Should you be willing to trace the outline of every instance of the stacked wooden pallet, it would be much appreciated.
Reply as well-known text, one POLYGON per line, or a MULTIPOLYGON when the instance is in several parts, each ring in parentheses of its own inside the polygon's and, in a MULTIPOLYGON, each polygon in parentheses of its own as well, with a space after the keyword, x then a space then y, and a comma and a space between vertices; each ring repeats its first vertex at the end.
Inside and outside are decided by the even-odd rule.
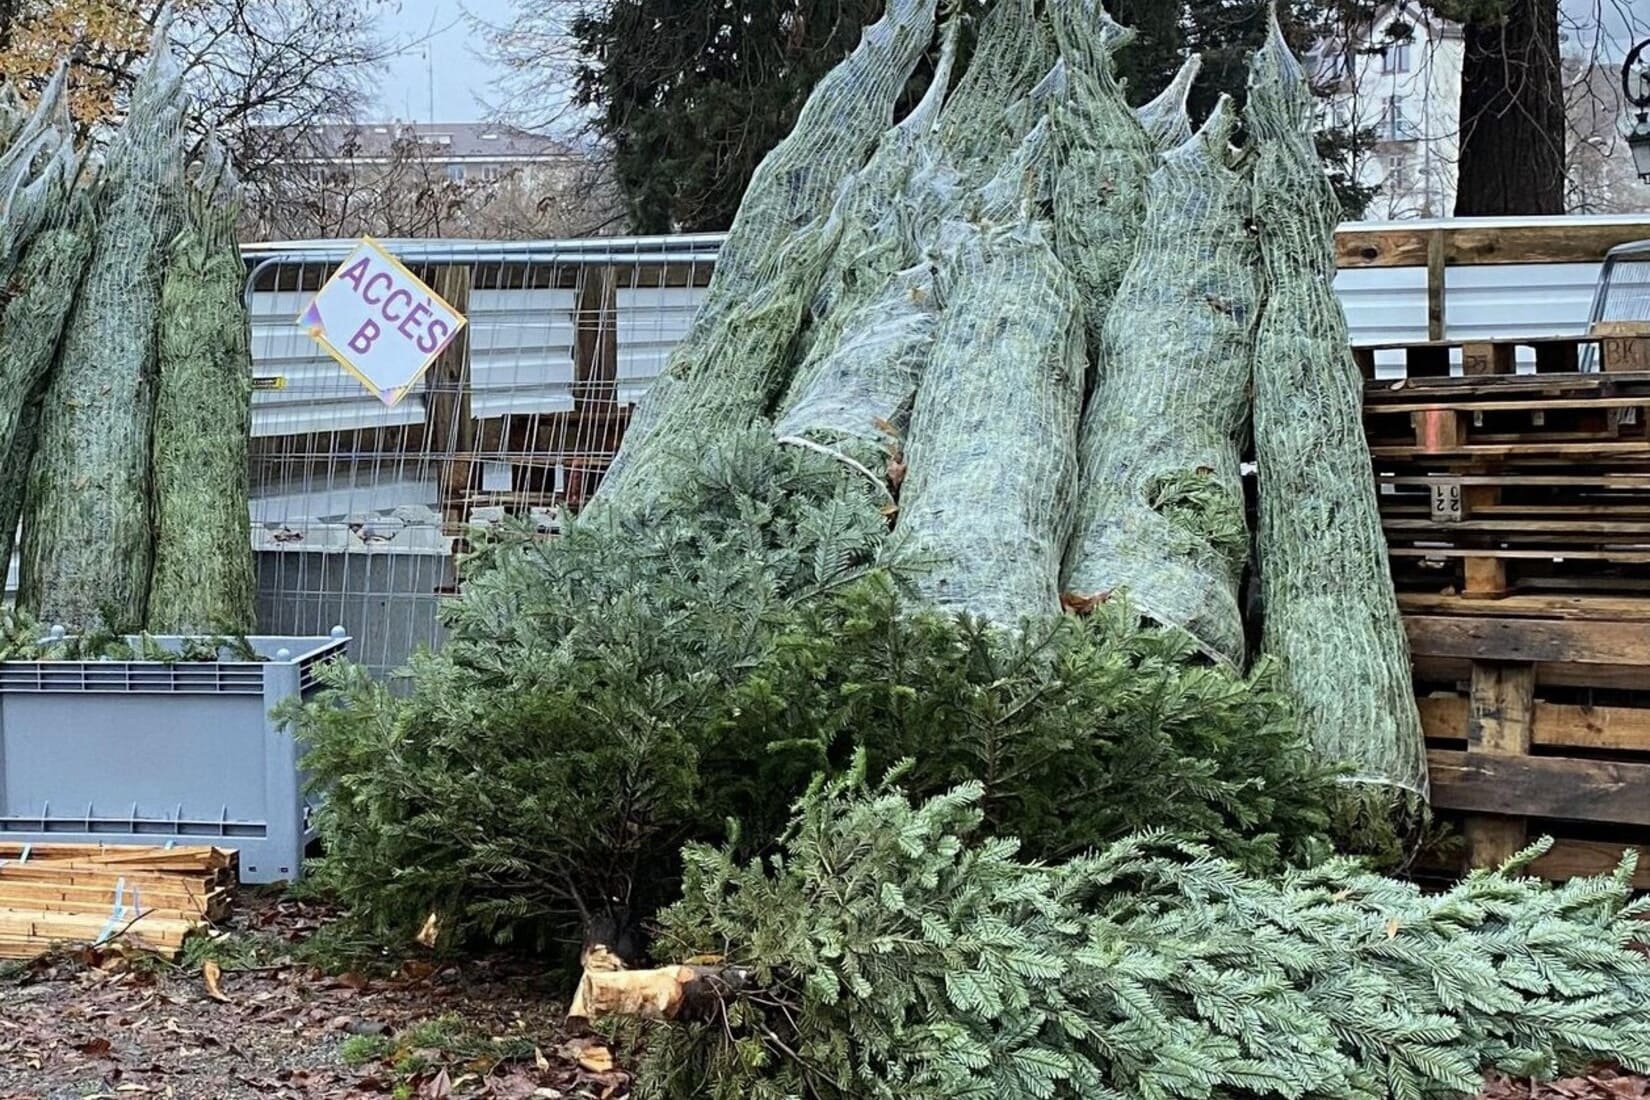
POLYGON ((236 853, 213 847, 124 847, 83 844, 19 844, 0 842, 0 958, 33 958, 60 944, 93 944, 116 941, 169 957, 177 956, 186 938, 205 923, 222 919, 227 913, 236 880, 236 853))
MULTIPOLYGON (((1650 331, 1613 329, 1590 340, 1562 338, 1453 345, 1436 341, 1404 349, 1402 365, 1416 375, 1366 383, 1365 416, 1400 603, 1405 612, 1430 755, 1436 808, 1463 814, 1470 858, 1477 866, 1500 861, 1538 832, 1561 838, 1539 869, 1555 878, 1605 869, 1629 843, 1650 847, 1650 331)), ((1650 858, 1639 876, 1650 887, 1650 858)))

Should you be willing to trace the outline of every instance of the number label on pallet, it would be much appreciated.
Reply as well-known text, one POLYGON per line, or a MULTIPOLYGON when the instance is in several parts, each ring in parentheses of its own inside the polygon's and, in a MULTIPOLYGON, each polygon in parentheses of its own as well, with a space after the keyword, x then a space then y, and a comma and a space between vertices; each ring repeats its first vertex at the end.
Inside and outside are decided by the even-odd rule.
POLYGON ((1432 486, 1432 517, 1434 521, 1447 523, 1460 522, 1463 518, 1461 487, 1458 482, 1437 483, 1432 486))

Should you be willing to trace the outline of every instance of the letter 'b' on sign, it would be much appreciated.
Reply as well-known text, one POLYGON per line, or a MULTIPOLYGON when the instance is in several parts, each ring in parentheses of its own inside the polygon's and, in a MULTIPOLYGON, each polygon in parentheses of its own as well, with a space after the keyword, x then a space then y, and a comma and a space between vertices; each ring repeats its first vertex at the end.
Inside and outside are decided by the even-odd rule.
POLYGON ((466 319, 371 238, 363 238, 316 294, 297 322, 335 359, 388 407, 397 404, 466 324, 466 319))

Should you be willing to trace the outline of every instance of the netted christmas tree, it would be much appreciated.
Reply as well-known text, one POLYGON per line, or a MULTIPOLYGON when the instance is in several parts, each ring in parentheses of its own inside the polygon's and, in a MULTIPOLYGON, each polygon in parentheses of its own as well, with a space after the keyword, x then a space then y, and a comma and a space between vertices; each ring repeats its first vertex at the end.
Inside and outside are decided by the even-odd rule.
POLYGON ((1193 54, 1186 59, 1172 80, 1159 95, 1136 110, 1136 118, 1147 132, 1159 153, 1174 148, 1189 140, 1193 131, 1188 110, 1188 101, 1191 90, 1202 68, 1201 55, 1193 54))
POLYGON ((80 162, 73 149, 73 131, 66 107, 64 70, 59 70, 30 114, 12 106, 0 112, 9 141, 0 157, 0 183, 5 189, 0 214, 0 277, 15 289, 0 310, 0 500, 0 569, 9 567, 23 507, 29 466, 34 452, 41 403, 65 319, 86 269, 93 230, 88 195, 75 184, 80 162))
POLYGON ((1013 839, 980 836, 976 786, 913 805, 895 789, 866 790, 853 774, 806 796, 775 855, 745 865, 711 848, 690 848, 684 898, 663 915, 662 949, 704 965, 663 972, 689 996, 669 1005, 679 1020, 648 1030, 636 1095, 649 1100, 950 1100, 958 1097, 1183 1098, 1234 1096, 1392 1100, 1472 1095, 1487 1069, 1541 1078, 1603 1058, 1650 1070, 1649 900, 1630 901, 1631 862, 1610 878, 1578 879, 1558 889, 1519 876, 1518 867, 1478 873, 1437 897, 1339 861, 1277 880, 1254 879, 1196 846, 1142 834, 1055 867, 1018 861, 1013 839))
POLYGON ((1050 227, 1041 215, 1051 177, 1047 122, 1029 134, 1020 152, 981 198, 982 223, 959 226, 957 250, 947 261, 940 289, 945 312, 916 398, 905 457, 910 470, 901 493, 896 539, 930 568, 916 581, 920 592, 935 608, 967 612, 1006 626, 1059 612, 1059 566, 1069 526, 1076 471, 1076 433, 1086 370, 1077 285, 1055 255, 1050 227))
POLYGON ((212 140, 185 190, 181 231, 169 245, 160 301, 158 377, 153 449, 155 560, 148 598, 147 625, 152 632, 172 634, 251 632, 254 621, 254 581, 248 505, 248 450, 251 428, 252 366, 244 301, 245 269, 234 234, 240 206, 240 184, 220 145, 212 140))
POLYGON ((68 321, 55 370, 43 402, 25 512, 19 605, 41 620, 73 628, 136 629, 144 624, 152 558, 150 453, 154 401, 155 339, 164 251, 179 227, 171 193, 180 185, 185 157, 183 78, 170 53, 165 19, 156 29, 147 64, 133 91, 127 119, 111 140, 96 197, 97 226, 90 265, 68 321))
POLYGON ((937 0, 892 0, 883 18, 866 29, 858 47, 815 88, 792 131, 764 160, 752 177, 739 211, 719 251, 715 275, 690 330, 639 407, 596 498, 603 502, 637 502, 655 490, 661 471, 656 461, 671 450, 671 437, 705 429, 740 430, 762 415, 785 388, 791 371, 790 352, 841 229, 829 216, 845 181, 862 168, 892 121, 896 102, 934 34, 937 0))
POLYGON ((1396 803, 1412 814, 1423 806, 1427 792, 1425 742, 1415 703, 1408 647, 1394 593, 1361 412, 1361 375, 1352 358, 1345 316, 1334 292, 1334 232, 1341 210, 1313 143, 1314 97, 1303 70, 1289 51, 1274 11, 1270 40, 1254 59, 1246 118, 1257 147, 1254 213, 1269 293, 1256 338, 1254 365, 1254 438, 1259 476, 1258 559, 1263 598, 1264 649, 1280 658, 1306 728, 1322 757, 1352 764, 1348 828, 1383 827, 1396 803))
POLYGON ((1113 72, 1113 53, 1131 42, 1134 33, 1116 24, 1098 3, 1076 0, 1052 7, 1054 27, 1069 88, 1068 94, 1054 102, 1051 113, 1059 158, 1055 186, 1054 220, 1060 257, 1072 272, 1080 291, 1091 362, 1099 364, 1102 329, 1114 297, 1128 267, 1146 216, 1145 182, 1155 166, 1157 148, 1129 106, 1113 72))
POLYGON ((803 353, 776 418, 775 434, 783 443, 822 449, 881 485, 885 480, 888 448, 905 419, 938 322, 934 264, 923 255, 925 246, 937 233, 939 220, 957 200, 961 177, 942 162, 937 132, 957 53, 960 21, 951 21, 933 79, 918 106, 883 138, 869 164, 848 184, 832 216, 842 227, 797 349, 803 353))
POLYGON ((1161 624, 1187 630, 1211 658, 1241 665, 1246 647, 1237 593, 1249 548, 1239 456, 1248 421, 1249 360, 1261 293, 1258 250, 1252 230, 1251 158, 1230 145, 1239 118, 1230 99, 1225 97, 1190 142, 1167 153, 1147 184, 1146 220, 1135 255, 1104 321, 1098 355, 1099 377, 1083 422, 1077 520, 1066 558, 1064 588, 1087 599, 1124 590, 1142 612, 1161 624))

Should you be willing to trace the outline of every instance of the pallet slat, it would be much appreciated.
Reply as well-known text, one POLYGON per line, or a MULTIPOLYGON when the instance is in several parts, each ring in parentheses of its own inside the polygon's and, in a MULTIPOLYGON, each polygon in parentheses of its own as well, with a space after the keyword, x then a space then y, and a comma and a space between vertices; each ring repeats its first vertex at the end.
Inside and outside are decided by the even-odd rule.
POLYGON ((1506 755, 1435 749, 1428 751, 1434 807, 1469 813, 1525 816, 1650 827, 1650 764, 1506 755))

